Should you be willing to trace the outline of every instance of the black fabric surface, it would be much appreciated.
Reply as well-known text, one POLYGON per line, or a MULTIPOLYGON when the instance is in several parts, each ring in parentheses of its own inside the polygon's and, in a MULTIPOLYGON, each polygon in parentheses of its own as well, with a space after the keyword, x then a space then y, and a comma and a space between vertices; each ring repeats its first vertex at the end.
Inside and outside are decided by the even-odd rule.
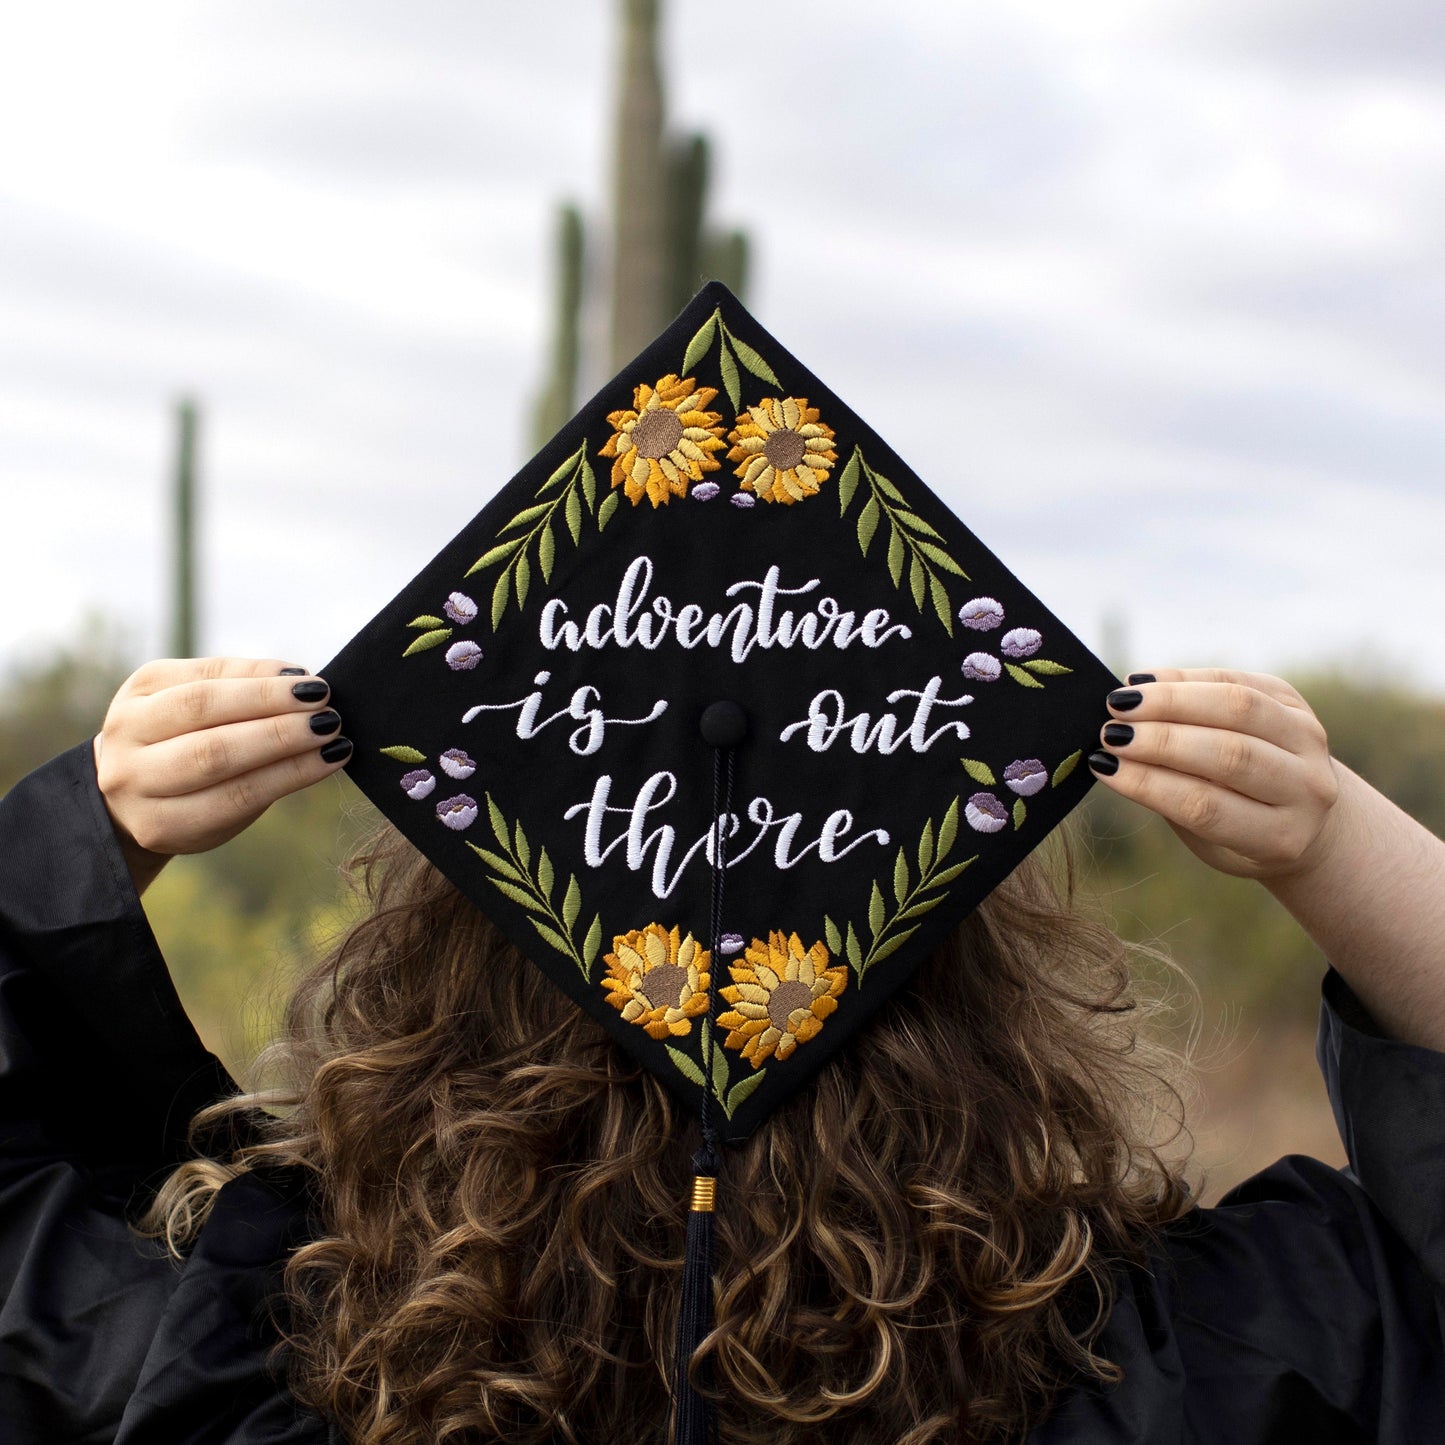
MULTIPOLYGON (((233 1086, 184 1018, 107 823, 87 746, 63 755, 0 799, 0 1438, 7 1445, 324 1445, 328 1427, 297 1409, 279 1378, 272 1313, 281 1263, 308 1229, 304 1196, 288 1177, 249 1177, 227 1186, 187 1263, 178 1267, 128 1231, 126 1218, 177 1155, 189 1112, 233 1086)), ((1164 1234, 1149 1270, 1121 1270, 1119 1299, 1100 1349, 1126 1371, 1119 1387, 1078 1389, 1032 1438, 1034 1445, 1349 1442, 1422 1445, 1445 1437, 1445 1361, 1441 1348, 1445 1261, 1445 1057, 1383 1037, 1336 975, 1325 984, 1319 1054, 1353 1166, 1348 1174, 1303 1158, 1287 1158, 1164 1234)))

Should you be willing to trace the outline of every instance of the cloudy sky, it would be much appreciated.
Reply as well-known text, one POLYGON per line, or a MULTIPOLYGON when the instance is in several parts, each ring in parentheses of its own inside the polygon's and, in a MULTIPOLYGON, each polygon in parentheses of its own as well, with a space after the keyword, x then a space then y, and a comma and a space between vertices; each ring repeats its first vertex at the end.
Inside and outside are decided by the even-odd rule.
MULTIPOLYGON (((714 216, 749 228, 756 248, 752 309, 856 406, 1053 608, 1123 664, 1226 662, 1281 670, 1334 661, 1445 690, 1445 46, 1434 0, 1223 0, 876 4, 874 0, 669 0, 665 79, 674 123, 708 130, 718 156, 714 216)), ((551 211, 564 195, 603 215, 613 53, 612 0, 141 1, 6 7, 0 48, 0 663, 79 637, 95 615, 128 629, 140 654, 162 648, 165 578, 162 503, 174 396, 193 391, 204 403, 204 641, 208 650, 284 656, 318 668, 520 464, 547 331, 551 211)))

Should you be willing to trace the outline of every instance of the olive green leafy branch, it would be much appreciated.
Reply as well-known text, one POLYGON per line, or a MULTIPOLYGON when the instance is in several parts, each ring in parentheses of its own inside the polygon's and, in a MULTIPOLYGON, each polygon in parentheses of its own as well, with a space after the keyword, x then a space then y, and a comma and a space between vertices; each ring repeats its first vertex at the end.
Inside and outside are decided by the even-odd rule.
POLYGON ((682 365, 683 375, 689 373, 709 350, 716 335, 719 347, 719 368, 726 391, 735 412, 741 408, 741 380, 738 363, 758 379, 780 388, 782 384, 765 359, 751 346, 734 335, 722 319, 719 306, 694 335, 687 346, 682 365))
POLYGON ((574 545, 580 544, 584 511, 594 515, 599 533, 605 527, 618 506, 618 494, 609 492, 598 506, 596 478, 584 442, 560 464, 535 493, 537 501, 524 508, 500 529, 497 542, 467 570, 466 577, 501 562, 505 564, 497 576, 491 599, 491 621, 494 632, 514 596, 519 611, 525 604, 532 576, 531 551, 535 542, 536 564, 545 583, 550 581, 556 554, 556 518, 559 508, 574 545))
POLYGON ((1058 676, 1070 674, 1073 669, 1046 659, 1036 658, 1024 662, 1020 665, 1005 662, 1005 669, 1012 679, 1024 686, 1032 688, 1041 688, 1045 685, 1039 680, 1039 676, 1058 676))
MULTIPOLYGON (((719 1045, 713 1052, 713 1093, 728 1118, 732 1118, 736 1109, 758 1088, 767 1072, 766 1068, 759 1069, 732 1086, 729 1063, 723 1048, 719 1045)), ((670 1044, 665 1046, 672 1063, 684 1077, 701 1089, 705 1085, 705 1074, 698 1061, 682 1050, 670 1044)), ((704 1018, 700 1035, 701 1058, 706 1058, 711 1030, 711 1023, 704 1018)))
POLYGON ((576 927, 582 908, 580 889, 575 874, 571 875, 559 908, 552 903, 556 882, 553 865, 544 846, 540 851, 533 868, 531 849, 519 820, 510 831, 504 815, 489 794, 485 797, 491 824, 500 852, 468 844, 492 870, 488 880, 505 896, 527 911, 532 926, 546 943, 577 964, 585 980, 589 978, 603 939, 600 914, 595 915, 580 946, 576 940, 576 927))
MULTIPOLYGON (((998 787, 998 780, 992 769, 980 760, 964 758, 960 761, 971 779, 985 787, 998 787)), ((1057 788, 1074 772, 1082 758, 1082 750, 1076 750, 1057 765, 1050 777, 1050 788, 1057 788)), ((1025 800, 1022 796, 1015 798, 1012 810, 1012 822, 1015 830, 1020 829, 1026 821, 1028 812, 1025 800)))
POLYGON ((888 568, 895 588, 901 588, 904 563, 908 564, 909 586, 916 608, 922 614, 926 595, 949 637, 953 635, 952 605, 940 571, 968 580, 968 575, 943 547, 943 536, 908 506, 902 491, 889 479, 873 469, 863 456, 861 447, 856 446, 839 479, 840 517, 846 515, 862 479, 867 481, 869 496, 857 514, 857 535, 862 555, 867 556, 881 519, 886 518, 889 525, 888 568))
POLYGON ((402 657, 408 657, 433 648, 446 642, 453 635, 453 628, 449 626, 443 618, 424 613, 406 624, 407 628, 421 630, 422 634, 413 640, 404 651, 402 657))
POLYGON ((978 854, 957 863, 944 865, 957 841, 960 800, 955 798, 939 821, 936 832, 932 818, 926 821, 916 850, 917 879, 915 883, 904 847, 899 848, 893 868, 892 891, 896 906, 890 915, 883 890, 875 878, 872 887, 868 912, 869 946, 865 952, 852 922, 847 922, 845 934, 828 915, 823 918, 826 943, 834 956, 845 956, 861 984, 869 968, 895 953, 921 925, 899 926, 919 918, 946 900, 948 887, 978 858, 978 854))

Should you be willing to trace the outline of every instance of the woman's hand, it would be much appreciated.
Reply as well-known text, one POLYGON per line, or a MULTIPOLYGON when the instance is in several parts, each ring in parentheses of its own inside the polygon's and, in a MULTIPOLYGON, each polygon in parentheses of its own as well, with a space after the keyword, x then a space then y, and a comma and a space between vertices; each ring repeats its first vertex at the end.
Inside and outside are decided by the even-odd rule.
POLYGON ((138 890, 143 890, 171 855, 206 851, 228 841, 261 815, 271 803, 336 771, 351 754, 351 743, 340 735, 341 717, 324 705, 329 692, 325 682, 279 660, 213 658, 153 662, 140 667, 120 688, 93 743, 100 789, 138 890))
POLYGON ((1131 675, 1131 686, 1110 694, 1102 750, 1090 756, 1090 765, 1105 785, 1161 814, 1197 856, 1224 872, 1258 878, 1307 931, 1380 1025, 1399 1040, 1445 1051, 1445 947, 1438 919, 1445 899, 1445 844, 1348 769, 1329 757, 1322 727, 1294 688, 1274 677, 1221 670, 1162 671, 1131 675))
POLYGON ((1092 755, 1089 763, 1104 785, 1160 814, 1194 853, 1221 872, 1267 881, 1306 867, 1326 842, 1340 787, 1324 729, 1299 693, 1280 678, 1259 674, 1205 668, 1130 675, 1131 686, 1109 694, 1108 705, 1113 720, 1102 729, 1103 750, 1092 755))

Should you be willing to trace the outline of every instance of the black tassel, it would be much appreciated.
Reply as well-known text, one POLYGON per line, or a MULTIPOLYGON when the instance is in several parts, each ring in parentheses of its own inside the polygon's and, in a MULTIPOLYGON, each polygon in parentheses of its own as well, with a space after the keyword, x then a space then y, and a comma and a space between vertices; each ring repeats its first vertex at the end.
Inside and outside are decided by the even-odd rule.
MULTIPOLYGON (((719 1162, 716 1151, 706 1143, 692 1158, 695 1174, 687 1232, 676 1348, 673 1445, 711 1445, 715 1432, 715 1402, 694 1388, 690 1368, 693 1354, 712 1329, 714 1320, 714 1275, 716 1252, 714 1221, 714 1199, 719 1162)), ((698 1365, 698 1383, 710 1389, 709 1361, 698 1365)))

